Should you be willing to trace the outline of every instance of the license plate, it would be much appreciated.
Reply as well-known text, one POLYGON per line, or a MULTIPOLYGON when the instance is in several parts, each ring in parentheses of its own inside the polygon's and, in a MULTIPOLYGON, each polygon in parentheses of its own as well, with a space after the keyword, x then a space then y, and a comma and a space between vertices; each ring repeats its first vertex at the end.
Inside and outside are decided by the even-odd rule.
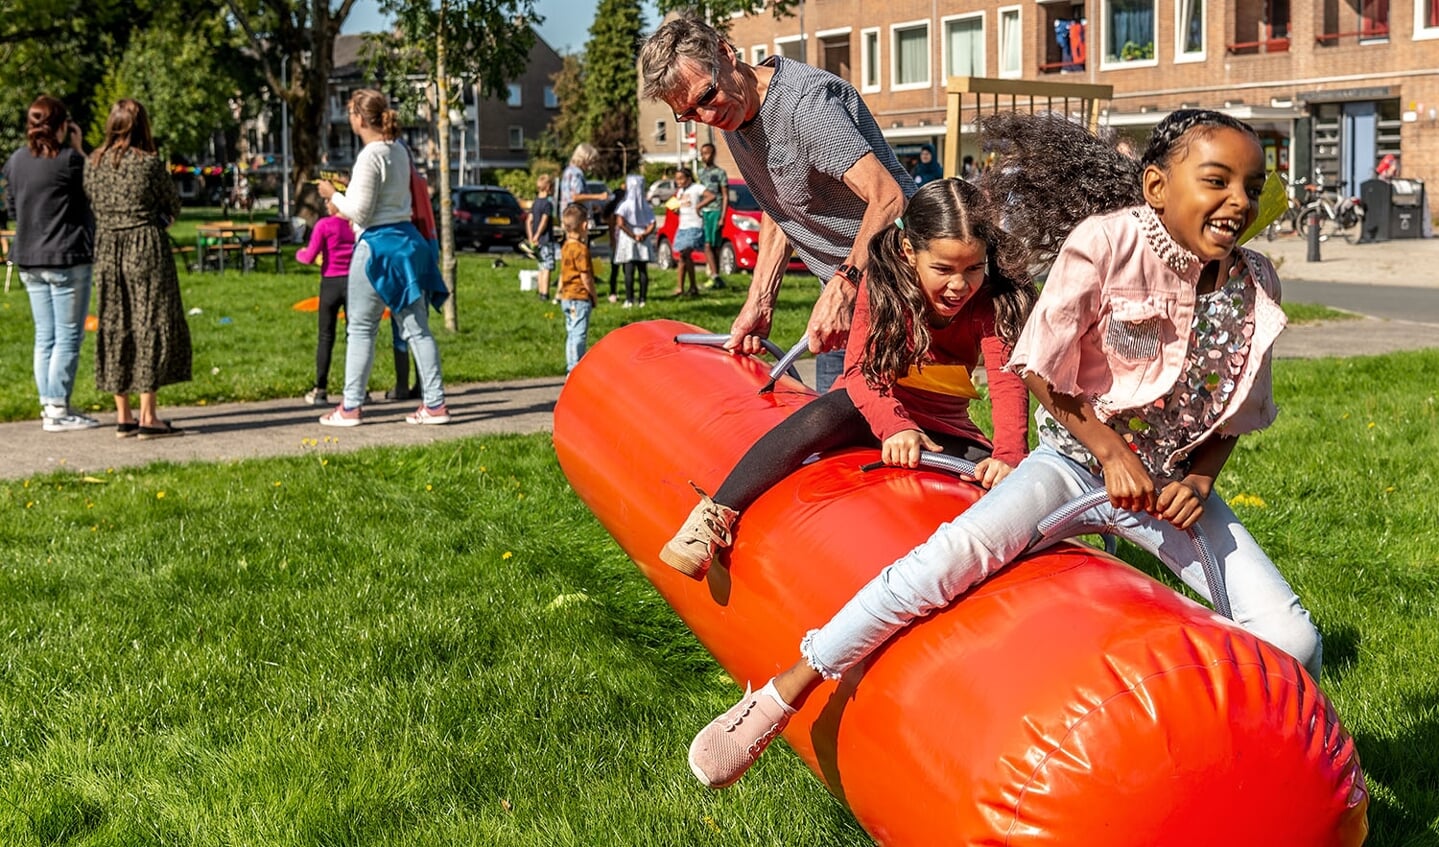
POLYGON ((485 219, 487 224, 492 225, 507 225, 511 223, 511 219, 508 217, 488 217, 485 219))

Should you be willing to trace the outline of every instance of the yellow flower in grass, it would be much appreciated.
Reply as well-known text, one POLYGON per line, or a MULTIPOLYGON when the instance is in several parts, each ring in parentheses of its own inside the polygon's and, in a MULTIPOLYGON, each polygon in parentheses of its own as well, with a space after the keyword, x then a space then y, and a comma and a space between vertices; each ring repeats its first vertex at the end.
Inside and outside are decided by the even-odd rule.
POLYGON ((502 560, 508 560, 513 557, 513 553, 510 551, 506 551, 501 555, 502 560))
POLYGON ((1233 505, 1242 506, 1247 506, 1260 509, 1267 508, 1266 502, 1260 497, 1256 495, 1241 493, 1232 498, 1229 502, 1233 505))
POLYGON ((156 491, 156 499, 163 499, 166 497, 166 493, 164 490, 156 491))

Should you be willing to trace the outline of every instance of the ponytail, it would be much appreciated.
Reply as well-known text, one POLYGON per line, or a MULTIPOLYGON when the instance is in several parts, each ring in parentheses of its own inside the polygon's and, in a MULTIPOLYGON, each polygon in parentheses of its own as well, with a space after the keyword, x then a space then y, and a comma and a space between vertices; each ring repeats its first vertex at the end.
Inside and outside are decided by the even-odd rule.
POLYGON ((868 247, 870 261, 866 270, 865 285, 869 311, 869 329, 861 364, 861 372, 869 386, 884 390, 908 373, 912 363, 920 360, 929 349, 930 335, 925 315, 927 304, 916 272, 903 253, 904 232, 895 224, 873 235, 868 247))
POLYGON ((388 107, 388 98, 382 93, 373 89, 358 89, 352 93, 349 103, 350 109, 359 115, 362 125, 378 131, 385 140, 392 141, 398 138, 400 129, 396 111, 388 107))

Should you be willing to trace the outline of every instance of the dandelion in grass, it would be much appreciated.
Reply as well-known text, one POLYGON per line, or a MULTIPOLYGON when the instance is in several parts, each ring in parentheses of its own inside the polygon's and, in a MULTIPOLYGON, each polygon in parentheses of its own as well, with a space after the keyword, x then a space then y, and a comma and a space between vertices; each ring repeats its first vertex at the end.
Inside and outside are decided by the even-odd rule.
POLYGON ((274 487, 281 487, 282 484, 281 481, 274 481, 273 484, 274 487))
POLYGON ((1376 424, 1375 422, 1371 421, 1367 424, 1367 429, 1371 429, 1375 428, 1376 424))
POLYGON ((1260 509, 1268 508, 1266 503, 1260 496, 1242 493, 1237 495, 1230 500, 1231 505, 1244 506, 1260 509))
POLYGON ((501 556, 502 560, 507 560, 512 559, 513 555, 512 551, 508 551, 503 552, 501 556))
POLYGON ((426 484, 425 489, 428 492, 432 491, 434 487, 430 484, 426 484))
POLYGON ((164 490, 156 491, 156 499, 163 499, 166 497, 166 493, 164 490))

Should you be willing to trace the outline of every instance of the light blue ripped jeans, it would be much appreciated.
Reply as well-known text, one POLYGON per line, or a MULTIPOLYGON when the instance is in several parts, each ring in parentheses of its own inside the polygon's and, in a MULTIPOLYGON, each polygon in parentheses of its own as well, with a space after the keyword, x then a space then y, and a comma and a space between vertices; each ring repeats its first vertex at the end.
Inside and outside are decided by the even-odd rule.
MULTIPOLYGON (((350 409, 361 407, 367 398, 369 378, 374 359, 374 346, 379 324, 386 306, 374 289, 365 269, 371 256, 369 243, 359 239, 355 244, 349 272, 346 311, 346 360, 344 406, 350 409)), ((401 337, 408 345, 419 375, 424 405, 433 408, 445 403, 439 351, 428 322, 429 298, 423 296, 391 315, 401 337)), ((403 382, 409 375, 403 375, 397 378, 403 382)))
POLYGON ((19 268, 19 275, 27 290, 35 326, 33 371, 41 405, 68 406, 76 376, 92 288, 92 264, 60 268, 19 268))
MULTIPOLYGON (((954 520, 941 526, 928 540, 877 574, 827 624, 806 634, 800 649, 806 662, 826 678, 837 678, 912 621, 941 609, 1023 553, 1036 536, 1038 523, 1065 503, 1104 487, 1103 479, 1042 443, 1018 468, 954 520)), ((1217 493, 1210 494, 1198 523, 1223 571, 1235 623, 1297 659, 1316 681, 1320 675, 1321 637, 1292 589, 1217 493)), ((1106 502, 1085 515, 1159 558, 1199 595, 1210 601, 1202 566, 1187 533, 1156 517, 1118 510, 1106 502)))

